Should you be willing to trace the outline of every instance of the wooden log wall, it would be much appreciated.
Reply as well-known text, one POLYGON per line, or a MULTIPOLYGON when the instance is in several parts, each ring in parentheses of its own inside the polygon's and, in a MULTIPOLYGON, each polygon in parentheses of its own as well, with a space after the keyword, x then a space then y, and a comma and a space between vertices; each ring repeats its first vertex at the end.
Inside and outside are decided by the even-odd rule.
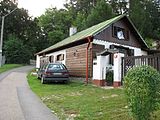
POLYGON ((97 55, 95 54, 102 52, 104 49, 105 51, 105 46, 103 45, 93 44, 92 46, 93 54, 93 58, 96 58, 97 55))
MULTIPOLYGON (((73 47, 67 49, 66 52, 66 65, 69 71, 71 76, 84 77, 86 76, 86 51, 88 43, 87 43, 73 47)), ((88 69, 89 77, 93 76, 92 75, 92 62, 93 64, 92 57, 92 51, 91 46, 88 50, 88 69)), ((92 44, 89 45, 92 46, 92 44)))

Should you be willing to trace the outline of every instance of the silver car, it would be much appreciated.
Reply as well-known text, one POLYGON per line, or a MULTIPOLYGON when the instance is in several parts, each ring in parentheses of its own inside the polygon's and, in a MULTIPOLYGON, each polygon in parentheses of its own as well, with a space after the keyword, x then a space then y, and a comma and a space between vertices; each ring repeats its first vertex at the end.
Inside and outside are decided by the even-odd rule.
POLYGON ((49 63, 44 65, 38 70, 37 77, 37 78, 41 79, 41 83, 43 84, 47 82, 47 81, 51 81, 60 82, 68 83, 69 79, 69 73, 65 65, 61 63, 49 63))

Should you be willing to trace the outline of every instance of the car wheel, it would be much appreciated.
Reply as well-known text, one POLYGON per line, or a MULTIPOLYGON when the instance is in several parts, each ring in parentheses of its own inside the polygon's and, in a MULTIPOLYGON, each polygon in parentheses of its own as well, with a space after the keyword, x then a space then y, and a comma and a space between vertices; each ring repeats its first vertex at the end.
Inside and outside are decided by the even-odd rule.
POLYGON ((37 79, 40 79, 39 75, 37 73, 37 79))
POLYGON ((65 84, 68 84, 70 82, 66 80, 62 82, 65 84))
POLYGON ((47 82, 45 81, 43 75, 41 78, 41 83, 44 84, 47 82))

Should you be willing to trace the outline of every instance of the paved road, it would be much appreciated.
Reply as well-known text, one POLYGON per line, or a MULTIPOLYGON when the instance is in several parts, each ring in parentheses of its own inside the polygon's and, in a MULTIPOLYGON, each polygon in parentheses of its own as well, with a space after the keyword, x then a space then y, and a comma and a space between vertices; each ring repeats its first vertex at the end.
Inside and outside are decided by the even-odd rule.
POLYGON ((30 89, 27 82, 26 76, 28 71, 32 69, 34 67, 28 66, 24 66, 26 67, 22 67, 11 70, 4 73, 0 74, 0 120, 58 120, 56 116, 54 116, 51 112, 41 101, 30 89))

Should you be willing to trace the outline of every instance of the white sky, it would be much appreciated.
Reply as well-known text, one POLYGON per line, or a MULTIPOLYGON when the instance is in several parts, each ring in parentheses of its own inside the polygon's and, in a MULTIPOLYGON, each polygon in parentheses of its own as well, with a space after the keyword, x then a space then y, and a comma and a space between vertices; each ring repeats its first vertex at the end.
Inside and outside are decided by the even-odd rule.
POLYGON ((29 11, 29 15, 36 17, 42 15, 45 11, 46 8, 55 7, 59 8, 57 9, 63 8, 63 4, 67 1, 65 0, 18 0, 18 4, 19 8, 23 8, 22 7, 28 10, 29 11))

